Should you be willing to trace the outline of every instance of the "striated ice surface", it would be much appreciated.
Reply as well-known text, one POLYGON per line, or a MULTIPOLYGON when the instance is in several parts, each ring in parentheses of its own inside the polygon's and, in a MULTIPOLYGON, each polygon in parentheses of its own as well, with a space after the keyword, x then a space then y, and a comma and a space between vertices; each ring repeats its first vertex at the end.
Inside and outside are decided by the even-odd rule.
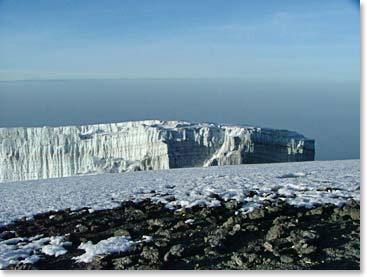
POLYGON ((346 160, 344 161, 317 161, 309 162, 226 166, 203 168, 189 168, 153 171, 131 172, 120 174, 104 174, 85 176, 78 176, 41 180, 23 181, 0 184, 0 225, 6 224, 23 217, 31 218, 35 214, 53 210, 89 208, 95 210, 112 208, 120 205, 122 201, 129 200, 139 201, 148 198, 155 202, 163 203, 167 207, 173 209, 198 205, 217 206, 220 202, 212 195, 217 195, 226 200, 235 199, 243 203, 242 212, 248 212, 257 207, 261 206, 264 200, 273 201, 282 199, 291 205, 298 206, 311 207, 325 203, 341 205, 349 199, 360 200, 360 160, 346 160))
POLYGON ((305 161, 314 160, 314 141, 295 132, 263 128, 213 124, 209 123, 192 123, 181 121, 146 120, 132 122, 76 126, 28 128, 0 128, 0 182, 14 181, 102 173, 116 173, 128 171, 167 169, 172 168, 213 166, 218 165, 232 165, 248 163, 286 162, 295 161, 305 161))

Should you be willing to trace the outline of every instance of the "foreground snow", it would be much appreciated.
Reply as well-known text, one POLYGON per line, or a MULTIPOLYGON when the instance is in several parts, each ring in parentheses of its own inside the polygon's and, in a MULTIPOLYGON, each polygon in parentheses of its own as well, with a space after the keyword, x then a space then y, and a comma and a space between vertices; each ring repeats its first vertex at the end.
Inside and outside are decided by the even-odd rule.
POLYGON ((43 253, 47 255, 57 257, 63 255, 67 253, 67 251, 64 247, 72 244, 69 242, 64 242, 64 236, 49 237, 43 238, 42 235, 38 235, 30 238, 14 238, 2 241, 0 241, 0 269, 6 268, 8 265, 23 263, 27 264, 28 263, 32 264, 36 262, 40 259, 40 254, 43 253))
POLYGON ((196 205, 216 206, 220 203, 213 195, 217 195, 225 199, 235 199, 244 203, 242 211, 247 212, 260 205, 265 200, 271 201, 278 198, 285 199, 290 205, 311 207, 323 203, 343 204, 347 199, 352 198, 359 201, 360 193, 360 160, 348 160, 346 161, 326 161, 274 164, 246 165, 203 168, 194 168, 114 174, 107 174, 32 181, 26 181, 0 184, 0 224, 6 224, 22 217, 31 217, 35 214, 53 210, 58 210, 67 208, 76 209, 87 207, 95 210, 115 207, 125 200, 133 200, 137 201, 146 198, 150 198, 154 201, 164 203, 168 208, 189 207, 196 205), (258 193, 249 193, 251 190, 258 193))
POLYGON ((79 249, 85 250, 85 253, 80 256, 72 258, 78 262, 90 263, 97 255, 109 253, 124 252, 129 250, 134 244, 130 237, 120 236, 112 237, 101 241, 94 245, 90 240, 86 243, 81 244, 78 248, 79 249))

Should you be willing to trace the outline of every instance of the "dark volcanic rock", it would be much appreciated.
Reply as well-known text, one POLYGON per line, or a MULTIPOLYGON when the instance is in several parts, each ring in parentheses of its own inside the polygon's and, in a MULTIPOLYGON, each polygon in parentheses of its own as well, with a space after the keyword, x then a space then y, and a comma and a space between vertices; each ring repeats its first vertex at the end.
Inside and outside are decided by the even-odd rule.
POLYGON ((0 240, 18 237, 29 237, 40 234, 46 237, 69 234, 66 239, 73 244, 67 247, 68 253, 57 257, 40 254, 40 260, 34 264, 25 264, 11 265, 6 269, 219 269, 359 269, 360 243, 360 207, 358 202, 351 200, 342 207, 337 207, 329 204, 309 209, 292 207, 281 201, 270 202, 248 214, 235 213, 242 205, 236 201, 224 201, 215 195, 222 204, 218 207, 194 207, 190 209, 170 210, 165 208, 163 204, 156 204, 148 200, 135 203, 130 201, 124 202, 117 208, 89 213, 87 208, 73 212, 69 210, 40 214, 28 221, 24 219, 0 228, 0 240), (105 254, 95 257, 91 263, 77 263, 72 258, 83 254, 84 250, 77 249, 80 243, 90 241, 94 244, 114 236, 130 237, 135 243, 129 251, 105 254))

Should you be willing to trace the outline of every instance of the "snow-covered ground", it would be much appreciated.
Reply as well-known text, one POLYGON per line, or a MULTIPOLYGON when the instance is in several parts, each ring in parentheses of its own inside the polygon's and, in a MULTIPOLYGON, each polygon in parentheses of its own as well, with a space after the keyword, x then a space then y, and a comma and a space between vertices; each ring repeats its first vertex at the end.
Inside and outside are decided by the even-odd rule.
POLYGON ((214 206, 220 204, 212 195, 217 194, 225 199, 234 199, 245 202, 241 211, 247 212, 260 205, 265 199, 272 200, 278 198, 283 198, 290 204, 298 206, 312 206, 323 203, 333 203, 339 206, 350 198, 360 201, 360 160, 346 160, 344 161, 324 161, 272 164, 244 165, 203 168, 193 168, 113 174, 106 174, 8 183, 0 183, 0 225, 6 224, 22 217, 31 217, 35 214, 52 210, 58 210, 67 208, 76 209, 87 207, 95 210, 116 207, 124 200, 138 200, 146 198, 150 198, 154 201, 165 203, 168 208, 175 208, 180 206, 189 207, 195 205, 205 205, 214 206), (255 195, 248 192, 257 191, 255 195), (177 200, 173 200, 170 196, 174 196, 177 200))

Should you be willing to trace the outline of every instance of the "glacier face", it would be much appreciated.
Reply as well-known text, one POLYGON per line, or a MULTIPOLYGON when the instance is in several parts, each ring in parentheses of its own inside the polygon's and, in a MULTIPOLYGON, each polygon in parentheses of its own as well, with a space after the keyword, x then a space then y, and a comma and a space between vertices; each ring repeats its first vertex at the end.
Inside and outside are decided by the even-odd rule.
POLYGON ((109 172, 114 173, 129 171, 162 169, 255 163, 302 161, 314 160, 314 140, 308 139, 298 133, 285 130, 229 125, 221 125, 209 123, 193 123, 182 121, 145 120, 131 122, 75 126, 23 128, 0 128, 0 182, 25 180, 109 172))

